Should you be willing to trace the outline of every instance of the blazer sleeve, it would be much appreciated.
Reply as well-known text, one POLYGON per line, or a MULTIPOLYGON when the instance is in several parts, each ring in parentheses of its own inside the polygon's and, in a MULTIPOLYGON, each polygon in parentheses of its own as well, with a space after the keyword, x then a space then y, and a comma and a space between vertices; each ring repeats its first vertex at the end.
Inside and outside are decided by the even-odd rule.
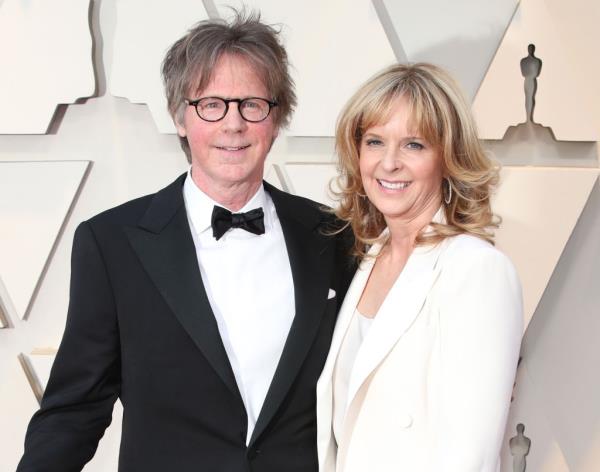
POLYGON ((70 300, 65 331, 40 408, 33 417, 27 430, 24 454, 18 466, 17 472, 54 472, 79 471, 94 455, 99 440, 110 423, 114 403, 120 392, 120 376, 119 338, 114 299, 102 254, 89 223, 84 222, 76 230, 72 252, 71 271, 70 300))
POLYGON ((515 374, 523 328, 522 299, 521 288, 515 269, 506 256, 492 247, 484 246, 470 251, 460 251, 447 261, 443 269, 441 297, 439 303, 441 374, 439 388, 441 426, 437 432, 432 471, 459 472, 496 472, 499 468, 499 455, 504 434, 515 374))

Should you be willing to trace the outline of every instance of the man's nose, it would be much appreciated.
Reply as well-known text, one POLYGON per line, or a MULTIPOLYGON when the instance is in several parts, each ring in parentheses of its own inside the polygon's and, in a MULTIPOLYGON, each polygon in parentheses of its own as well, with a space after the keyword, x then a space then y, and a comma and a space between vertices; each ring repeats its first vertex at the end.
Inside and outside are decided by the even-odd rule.
POLYGON ((222 120, 223 128, 230 131, 239 131, 243 130, 247 126, 247 122, 243 119, 240 113, 239 107, 239 103, 234 102, 230 102, 228 108, 227 112, 222 120))

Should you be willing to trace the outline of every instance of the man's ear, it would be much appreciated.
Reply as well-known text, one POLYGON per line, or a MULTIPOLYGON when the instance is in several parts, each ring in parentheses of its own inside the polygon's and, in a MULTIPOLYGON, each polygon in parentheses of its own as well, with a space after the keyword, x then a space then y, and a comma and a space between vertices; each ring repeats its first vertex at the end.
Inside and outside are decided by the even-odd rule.
POLYGON ((177 131, 177 133, 180 137, 184 138, 187 136, 187 132, 185 127, 181 120, 174 116, 173 120, 177 131))
POLYGON ((184 138, 187 136, 187 132, 185 126, 184 118, 185 114, 185 110, 180 107, 175 112, 172 116, 173 121, 177 131, 177 133, 180 137, 184 138))
POLYGON ((274 131, 273 136, 272 134, 272 138, 269 148, 268 152, 269 151, 270 153, 271 148, 278 136, 279 132, 279 127, 277 127, 274 131))

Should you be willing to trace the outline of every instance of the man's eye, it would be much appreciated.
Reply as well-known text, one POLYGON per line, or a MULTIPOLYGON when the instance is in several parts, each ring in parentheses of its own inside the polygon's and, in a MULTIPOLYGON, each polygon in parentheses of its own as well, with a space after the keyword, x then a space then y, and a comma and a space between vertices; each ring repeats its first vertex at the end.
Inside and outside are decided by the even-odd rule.
POLYGON ((251 100, 245 100, 247 101, 243 101, 242 104, 243 108, 250 110, 255 109, 259 109, 261 106, 259 102, 251 100))
POLYGON ((213 100, 209 101, 201 102, 201 106, 202 108, 207 110, 214 109, 218 109, 223 107, 223 102, 216 100, 213 100))

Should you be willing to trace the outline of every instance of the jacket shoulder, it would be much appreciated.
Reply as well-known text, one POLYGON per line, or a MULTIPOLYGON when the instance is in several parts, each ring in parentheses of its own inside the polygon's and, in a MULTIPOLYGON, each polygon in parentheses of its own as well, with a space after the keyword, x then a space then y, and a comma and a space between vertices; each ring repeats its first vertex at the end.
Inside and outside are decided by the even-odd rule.
POLYGON ((492 257, 505 258, 508 262, 508 258, 503 252, 487 241, 475 236, 467 234, 463 234, 451 237, 446 242, 447 246, 444 252, 447 257, 455 258, 464 258, 492 257))
POLYGON ((455 280, 459 280, 463 277, 471 278, 479 275, 485 277, 491 274, 503 274, 513 281, 513 283, 518 284, 518 274, 510 258, 495 246, 484 240, 475 236, 463 234, 448 238, 446 247, 441 258, 441 264, 448 277, 455 280))
POLYGON ((115 226, 127 226, 136 225, 149 213, 153 216, 158 216, 163 219, 172 214, 183 202, 183 184, 186 174, 183 174, 174 181, 164 188, 155 193, 136 198, 104 211, 89 219, 88 222, 92 227, 115 226))
POLYGON ((146 212, 156 194, 151 194, 133 199, 106 210, 88 219, 87 223, 93 227, 97 227, 119 225, 132 225, 137 223, 146 212))

